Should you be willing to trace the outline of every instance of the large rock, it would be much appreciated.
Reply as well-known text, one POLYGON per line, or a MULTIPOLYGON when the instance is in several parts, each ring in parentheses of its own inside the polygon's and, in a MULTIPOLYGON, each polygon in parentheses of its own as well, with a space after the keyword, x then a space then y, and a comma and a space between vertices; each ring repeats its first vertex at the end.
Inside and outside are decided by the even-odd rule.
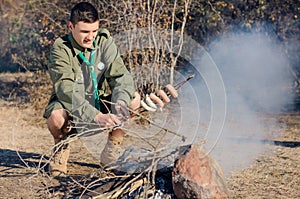
POLYGON ((216 161, 212 159, 202 147, 197 145, 193 145, 185 154, 178 158, 176 162, 174 167, 172 179, 174 192, 177 198, 181 199, 189 199, 193 198, 198 199, 213 199, 228 198, 228 191, 224 180, 224 176, 222 171, 220 167, 216 161))

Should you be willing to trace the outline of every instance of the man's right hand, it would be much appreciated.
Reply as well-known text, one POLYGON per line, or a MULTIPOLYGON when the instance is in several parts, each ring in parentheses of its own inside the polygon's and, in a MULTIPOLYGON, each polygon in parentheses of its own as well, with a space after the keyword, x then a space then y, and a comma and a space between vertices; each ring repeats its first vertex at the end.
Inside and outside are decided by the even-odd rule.
POLYGON ((115 126, 121 125, 121 122, 115 114, 109 114, 111 113, 104 114, 100 112, 100 113, 95 116, 94 121, 102 128, 110 127, 115 126))
POLYGON ((145 99, 143 100, 141 100, 141 106, 145 109, 153 112, 157 110, 157 105, 161 108, 163 108, 165 104, 166 103, 170 103, 171 101, 171 97, 175 99, 176 98, 178 97, 178 93, 176 89, 170 84, 168 84, 162 89, 158 90, 156 94, 154 93, 146 94, 145 99))

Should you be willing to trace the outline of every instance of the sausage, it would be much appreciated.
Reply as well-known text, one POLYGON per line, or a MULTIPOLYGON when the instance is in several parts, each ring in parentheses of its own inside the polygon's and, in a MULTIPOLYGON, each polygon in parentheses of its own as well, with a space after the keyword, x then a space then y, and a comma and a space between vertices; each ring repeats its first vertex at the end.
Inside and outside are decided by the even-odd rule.
POLYGON ((173 98, 177 98, 178 97, 178 93, 176 89, 170 84, 169 84, 165 86, 166 89, 173 98))
POLYGON ((156 103, 161 107, 164 107, 164 102, 157 96, 153 93, 150 93, 149 98, 150 96, 150 99, 154 101, 156 103))
POLYGON ((142 100, 141 101, 141 106, 148 111, 154 112, 157 110, 149 106, 142 100))
POLYGON ((148 105, 153 108, 156 109, 157 109, 157 106, 156 105, 152 100, 148 94, 147 93, 145 100, 145 101, 147 104, 148 105))
POLYGON ((164 101, 167 103, 171 102, 170 101, 170 99, 167 95, 163 90, 160 90, 157 92, 159 97, 164 101))

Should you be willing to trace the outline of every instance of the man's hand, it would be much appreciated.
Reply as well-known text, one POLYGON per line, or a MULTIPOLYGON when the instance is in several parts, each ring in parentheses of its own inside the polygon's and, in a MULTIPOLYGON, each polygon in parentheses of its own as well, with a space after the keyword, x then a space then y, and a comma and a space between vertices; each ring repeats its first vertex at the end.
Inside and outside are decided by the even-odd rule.
POLYGON ((129 106, 130 109, 133 110, 138 110, 136 109, 140 108, 141 104, 141 97, 139 93, 137 92, 134 93, 134 98, 131 102, 129 106))
POLYGON ((102 128, 116 126, 121 125, 121 121, 118 119, 117 115, 108 113, 106 114, 100 113, 95 116, 94 121, 102 128))
POLYGON ((127 105, 124 101, 120 100, 118 100, 115 105, 115 107, 116 115, 121 118, 125 120, 129 118, 130 115, 128 109, 127 105))
POLYGON ((146 94, 145 99, 143 100, 141 100, 141 106, 145 109, 152 112, 156 111, 158 107, 163 108, 165 104, 166 103, 170 103, 171 101, 171 97, 175 99, 176 98, 178 97, 178 94, 176 89, 170 84, 169 84, 162 89, 158 90, 158 91, 155 95, 155 93, 146 94))

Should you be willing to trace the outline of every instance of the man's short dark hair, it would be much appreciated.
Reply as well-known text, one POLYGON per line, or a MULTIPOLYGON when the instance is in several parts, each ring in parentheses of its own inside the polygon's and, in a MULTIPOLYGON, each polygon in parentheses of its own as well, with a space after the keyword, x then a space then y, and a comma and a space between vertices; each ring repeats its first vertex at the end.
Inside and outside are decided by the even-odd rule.
POLYGON ((81 2, 77 4, 71 9, 70 21, 74 24, 74 25, 81 21, 87 23, 93 23, 99 20, 99 17, 97 9, 90 3, 86 2, 81 2))

